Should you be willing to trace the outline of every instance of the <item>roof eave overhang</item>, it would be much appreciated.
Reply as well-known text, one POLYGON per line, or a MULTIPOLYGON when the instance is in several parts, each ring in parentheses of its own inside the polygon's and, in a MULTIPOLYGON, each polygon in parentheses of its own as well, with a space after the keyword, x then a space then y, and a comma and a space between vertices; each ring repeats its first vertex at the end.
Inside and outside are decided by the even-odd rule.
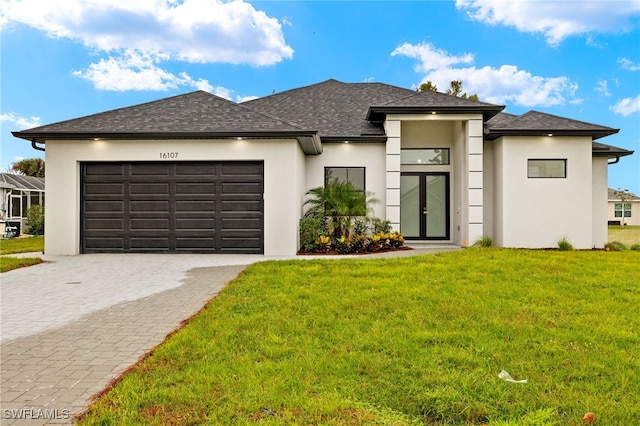
POLYGON ((592 157, 606 157, 611 159, 613 158, 617 159, 634 154, 634 151, 627 150, 621 149, 615 148, 617 149, 599 150, 596 149, 592 150, 592 157))
POLYGON ((619 129, 599 130, 565 130, 543 129, 485 129, 485 139, 490 140, 494 140, 504 136, 586 136, 590 136, 594 140, 615 134, 619 132, 619 129))
POLYGON ((385 143, 388 139, 386 135, 361 135, 359 136, 322 136, 321 138, 323 143, 385 143))
POLYGON ((379 122, 384 121, 386 115, 391 114, 478 114, 482 114, 485 121, 495 116, 503 110, 505 106, 488 106, 422 106, 418 107, 412 106, 373 106, 369 107, 366 118, 368 121, 379 122))
POLYGON ((297 139, 304 153, 313 155, 322 153, 322 146, 320 137, 317 131, 279 131, 234 131, 200 132, 80 132, 42 132, 16 131, 11 134, 16 137, 31 141, 32 145, 36 143, 44 144, 48 141, 57 140, 130 140, 134 139, 147 140, 169 139, 173 140, 180 139, 240 139, 259 138, 274 139, 278 138, 297 139))

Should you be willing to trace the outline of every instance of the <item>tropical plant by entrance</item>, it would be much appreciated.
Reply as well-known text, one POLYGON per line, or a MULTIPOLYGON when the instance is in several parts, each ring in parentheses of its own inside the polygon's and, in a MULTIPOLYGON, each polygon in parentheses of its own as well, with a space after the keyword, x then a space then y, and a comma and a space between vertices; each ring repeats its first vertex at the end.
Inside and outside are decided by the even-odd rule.
POLYGON ((322 187, 318 187, 307 191, 306 195, 311 197, 305 203, 309 208, 305 215, 326 217, 329 235, 334 241, 343 237, 348 238, 352 236, 356 218, 368 216, 372 211, 371 206, 379 202, 371 192, 358 190, 349 182, 340 182, 335 180, 322 187))
POLYGON ((338 253, 342 254, 361 253, 398 249, 403 246, 404 238, 400 233, 391 231, 390 223, 372 216, 372 205, 379 201, 373 197, 372 193, 358 190, 349 182, 340 182, 336 180, 329 183, 325 186, 311 189, 306 194, 309 198, 304 204, 309 207, 300 222, 300 245, 303 252, 338 253))

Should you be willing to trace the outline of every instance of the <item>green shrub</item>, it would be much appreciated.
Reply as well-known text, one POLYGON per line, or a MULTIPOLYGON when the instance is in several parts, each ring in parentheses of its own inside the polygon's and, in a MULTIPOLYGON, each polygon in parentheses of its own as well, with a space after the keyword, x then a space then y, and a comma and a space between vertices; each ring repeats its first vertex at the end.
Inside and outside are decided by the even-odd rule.
POLYGON ((568 237, 563 237, 557 242, 559 251, 571 251, 574 249, 572 245, 567 238, 568 237))
POLYGON ((391 233, 392 230, 390 221, 388 220, 384 220, 384 221, 376 217, 375 217, 371 219, 371 233, 373 234, 384 233, 386 234, 391 233))
POLYGON ((618 241, 615 241, 605 244, 605 249, 609 249, 609 251, 624 251, 628 250, 628 247, 623 243, 618 241))
POLYGON ((342 254, 347 254, 351 253, 351 249, 352 243, 351 239, 344 236, 343 236, 338 239, 337 239, 335 243, 335 250, 342 254))
POLYGON ((636 243, 632 245, 631 244, 630 250, 636 251, 640 251, 640 243, 636 243))
POLYGON ((33 205, 27 209, 25 214, 28 222, 28 232, 33 235, 44 235, 45 229, 45 225, 44 206, 40 205, 33 205))
POLYGON ((491 237, 487 236, 482 236, 484 237, 479 238, 474 242, 473 246, 480 247, 493 247, 494 245, 494 241, 491 237))
POLYGON ((327 235, 328 233, 326 218, 322 215, 308 214, 301 218, 299 224, 300 245, 302 249, 312 251, 317 248, 317 242, 320 236, 327 235))

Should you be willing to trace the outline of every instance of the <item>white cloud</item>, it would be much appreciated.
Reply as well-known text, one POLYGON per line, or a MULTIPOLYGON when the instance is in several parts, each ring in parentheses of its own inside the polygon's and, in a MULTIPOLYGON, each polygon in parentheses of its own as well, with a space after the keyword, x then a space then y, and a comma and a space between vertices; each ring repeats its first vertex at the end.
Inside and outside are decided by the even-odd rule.
POLYGON ((143 54, 129 50, 121 56, 102 59, 97 63, 93 63, 85 70, 72 72, 72 74, 86 79, 92 82, 97 89, 118 91, 139 90, 168 90, 184 86, 213 92, 214 88, 208 81, 201 79, 195 80, 184 72, 177 75, 167 72, 156 65, 162 59, 150 54, 143 54))
POLYGON ((429 43, 414 45, 405 43, 393 51, 391 55, 402 55, 414 58, 419 61, 415 68, 417 72, 426 73, 420 82, 430 81, 442 90, 447 87, 452 80, 463 80, 463 91, 469 94, 477 94, 481 101, 499 104, 503 104, 509 101, 521 105, 529 107, 536 106, 550 106, 563 104, 567 101, 567 97, 572 97, 579 86, 567 77, 544 77, 534 75, 513 65, 503 65, 499 68, 486 66, 481 68, 473 66, 453 67, 457 65, 468 65, 473 63, 474 56, 468 53, 457 56, 440 49, 436 49, 429 43))
POLYGON ((608 82, 605 80, 599 80, 594 90, 595 90, 600 93, 604 96, 611 96, 611 94, 608 89, 608 82))
POLYGON ((44 32, 51 38, 66 38, 80 41, 87 47, 106 52, 133 50, 147 54, 162 54, 172 59, 195 63, 219 62, 237 64, 245 63, 262 66, 271 65, 292 57, 293 49, 285 43, 281 22, 242 0, 226 2, 219 0, 55 0, 13 0, 0 4, 0 27, 5 27, 12 23, 24 24, 44 32))
POLYGON ((539 33, 545 36, 548 44, 555 46, 568 37, 592 32, 603 33, 627 31, 631 29, 640 14, 640 2, 635 0, 607 1, 586 1, 582 0, 564 1, 524 1, 502 0, 456 0, 456 8, 467 12, 468 16, 472 19, 492 25, 502 25, 514 27, 522 32, 539 33))
POLYGON ((240 103, 245 102, 259 98, 259 96, 250 95, 248 96, 237 96, 236 98, 236 102, 240 103))
POLYGON ((391 54, 392 56, 401 55, 420 60, 415 68, 416 72, 427 72, 447 67, 454 64, 465 63, 472 63, 474 59, 473 54, 464 54, 460 56, 449 55, 446 51, 436 48, 430 43, 421 43, 417 45, 413 45, 409 43, 403 43, 394 50, 391 54))
POLYGON ((625 98, 621 100, 614 105, 608 108, 613 112, 620 115, 627 116, 635 113, 640 112, 640 94, 634 98, 625 98))
POLYGON ((623 69, 631 71, 640 71, 640 63, 635 63, 630 60, 631 59, 625 58, 619 58, 617 62, 621 67, 623 69))
POLYGON ((7 123, 12 130, 22 130, 37 127, 41 125, 41 118, 33 116, 29 117, 24 117, 12 112, 0 114, 0 123, 7 123))

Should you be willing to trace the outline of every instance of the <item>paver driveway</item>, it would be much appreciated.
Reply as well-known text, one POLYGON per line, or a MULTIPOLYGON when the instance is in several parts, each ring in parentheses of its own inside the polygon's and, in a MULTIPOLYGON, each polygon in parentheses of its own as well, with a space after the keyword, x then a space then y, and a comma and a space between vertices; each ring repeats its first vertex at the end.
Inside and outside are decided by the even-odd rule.
POLYGON ((87 400, 158 344, 184 320, 195 313, 251 262, 270 259, 264 256, 235 255, 90 255, 66 257, 46 257, 47 263, 2 274, 0 290, 1 306, 0 386, 1 424, 69 424, 73 416, 86 408, 87 400))

